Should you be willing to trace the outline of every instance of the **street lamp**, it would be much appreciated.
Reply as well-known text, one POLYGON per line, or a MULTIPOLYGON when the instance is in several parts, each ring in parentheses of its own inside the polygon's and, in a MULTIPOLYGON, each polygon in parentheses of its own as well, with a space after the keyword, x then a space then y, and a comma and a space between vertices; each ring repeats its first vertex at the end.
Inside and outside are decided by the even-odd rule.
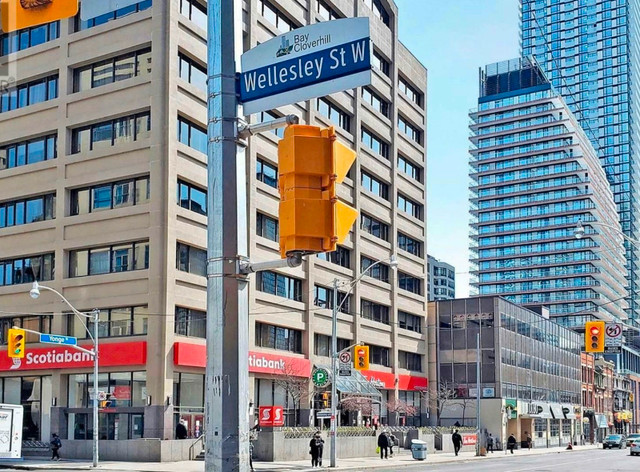
MULTIPOLYGON (((616 232, 626 240, 635 245, 640 246, 640 241, 639 241, 628 236, 620 229, 612 225, 594 221, 591 221, 587 224, 602 226, 610 229, 616 232)), ((582 239, 585 234, 585 230, 581 219, 579 219, 574 230, 574 236, 578 239, 582 239)))
POLYGON ((95 309, 89 314, 78 311, 60 292, 50 287, 40 284, 35 280, 29 293, 32 299, 37 299, 40 295, 40 289, 51 291, 57 295, 70 307, 72 311, 79 319, 85 328, 89 336, 93 342, 93 352, 76 346, 76 348, 93 356, 94 364, 93 387, 93 466, 95 469, 98 465, 98 372, 98 332, 99 310, 95 309), (84 318, 93 320, 94 326, 94 331, 93 336, 84 321, 84 318))
POLYGON ((337 453, 336 447, 337 425, 337 395, 336 380, 338 375, 337 370, 337 360, 338 356, 337 341, 337 315, 347 299, 350 292, 365 275, 374 267, 384 262, 388 262, 390 267, 395 271, 398 266, 398 260, 394 254, 389 259, 379 260, 367 267, 356 279, 349 283, 347 291, 341 303, 337 305, 339 279, 335 278, 333 282, 332 324, 332 338, 331 361, 332 378, 331 389, 331 427, 330 431, 331 437, 331 448, 330 467, 336 467, 337 453))

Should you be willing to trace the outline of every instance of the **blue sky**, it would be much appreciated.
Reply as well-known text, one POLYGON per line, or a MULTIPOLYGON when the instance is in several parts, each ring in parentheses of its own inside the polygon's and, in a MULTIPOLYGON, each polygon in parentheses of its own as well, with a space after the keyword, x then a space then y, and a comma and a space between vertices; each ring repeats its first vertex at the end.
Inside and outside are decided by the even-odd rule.
POLYGON ((468 295, 469 245, 468 161, 469 109, 477 107, 478 89, 478 68, 487 64, 517 57, 519 53, 518 38, 518 0, 395 0, 399 10, 399 38, 428 70, 427 103, 427 201, 428 253, 456 266, 457 297, 468 295))

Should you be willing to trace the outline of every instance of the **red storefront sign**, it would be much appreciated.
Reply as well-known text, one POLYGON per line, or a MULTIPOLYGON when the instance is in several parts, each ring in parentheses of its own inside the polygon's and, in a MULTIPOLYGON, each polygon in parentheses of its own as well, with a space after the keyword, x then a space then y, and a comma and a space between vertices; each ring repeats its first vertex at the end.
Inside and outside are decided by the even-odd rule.
POLYGON ((266 427, 278 427, 284 425, 284 414, 282 406, 268 406, 264 407, 259 407, 259 426, 266 427))
POLYGON ((463 446, 475 446, 477 443, 477 435, 475 434, 463 434, 462 437, 462 442, 463 446))
MULTIPOLYGON (((12 359, 8 357, 6 351, 0 352, 0 371, 16 371, 48 369, 67 369, 89 367, 93 367, 93 359, 91 355, 76 350, 67 346, 56 346, 44 348, 26 348, 25 357, 12 359)), ((144 340, 139 342, 103 343, 99 344, 99 363, 100 367, 139 365, 146 365, 147 344, 144 340)), ((82 345, 87 349, 92 349, 92 345, 82 345)))
POLYGON ((396 385, 396 378, 397 380, 397 385, 399 390, 410 391, 415 391, 426 390, 428 386, 428 379, 425 377, 420 377, 408 375, 399 375, 389 372, 380 372, 369 370, 364 370, 360 372, 378 388, 389 389, 394 389, 396 385))
MULTIPOLYGON (((284 374, 292 376, 309 377, 311 373, 311 363, 308 359, 291 357, 275 354, 249 351, 249 372, 258 373, 263 373, 275 375, 280 375, 284 374)), ((174 364, 180 366, 197 367, 206 368, 206 345, 177 342, 174 345, 174 364)))

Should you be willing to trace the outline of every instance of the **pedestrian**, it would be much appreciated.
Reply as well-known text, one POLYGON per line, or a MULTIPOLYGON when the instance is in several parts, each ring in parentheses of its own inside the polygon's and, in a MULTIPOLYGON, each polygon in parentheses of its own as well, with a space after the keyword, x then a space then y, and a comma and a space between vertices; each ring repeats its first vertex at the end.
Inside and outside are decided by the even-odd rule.
POLYGON ((187 429, 185 423, 185 421, 181 419, 176 427, 176 439, 186 439, 188 438, 188 434, 187 429))
POLYGON ((456 429, 452 435, 452 443, 453 441, 455 455, 458 456, 458 454, 461 448, 462 444, 462 438, 457 429, 456 429))
POLYGON ((508 439, 507 442, 507 447, 510 451, 512 455, 513 453, 513 451, 516 445, 516 439, 514 435, 515 434, 511 434, 508 439))
POLYGON ((532 446, 532 438, 530 434, 526 431, 525 430, 525 435, 528 449, 531 450, 532 446))
POLYGON ((312 457, 312 467, 322 467, 322 460, 324 440, 321 437, 321 432, 317 430, 310 442, 310 453, 312 457))
POLYGON ((398 440, 396 436, 391 433, 386 433, 390 436, 388 436, 389 447, 390 457, 393 458, 393 448, 398 442, 398 440))
POLYGON ((253 462, 252 459, 254 447, 254 443, 258 438, 259 426, 257 423, 250 431, 250 450, 249 459, 251 472, 254 472, 253 462))
POLYGON ((63 446, 60 439, 56 433, 52 433, 52 439, 50 443, 52 450, 52 456, 51 461, 55 461, 53 460, 60 461, 59 449, 63 446))
POLYGON ((378 441, 377 443, 380 450, 380 455, 381 459, 384 459, 388 458, 389 436, 387 432, 386 431, 382 431, 378 437, 378 441))
POLYGON ((492 453, 494 452, 494 439, 491 433, 490 432, 487 439, 487 443, 488 451, 492 453))

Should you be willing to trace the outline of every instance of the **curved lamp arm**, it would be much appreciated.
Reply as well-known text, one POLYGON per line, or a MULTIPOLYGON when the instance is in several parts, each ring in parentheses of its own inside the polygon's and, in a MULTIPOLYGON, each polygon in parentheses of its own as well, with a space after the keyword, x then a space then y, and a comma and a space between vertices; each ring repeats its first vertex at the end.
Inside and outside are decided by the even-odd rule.
MULTIPOLYGON (((628 236, 625 233, 615 226, 599 222, 588 222, 589 225, 597 225, 606 227, 613 230, 620 235, 626 240, 640 248, 640 241, 639 241, 628 236)), ((581 239, 585 234, 585 230, 581 219, 579 219, 575 228, 574 232, 576 239, 581 239)))
POLYGON ((392 255, 390 258, 376 261, 365 269, 357 278, 348 284, 349 285, 346 293, 341 303, 337 306, 336 310, 338 313, 346 301, 348 296, 360 280, 374 267, 380 264, 388 261, 390 266, 393 270, 397 270, 398 262, 396 256, 392 255))

